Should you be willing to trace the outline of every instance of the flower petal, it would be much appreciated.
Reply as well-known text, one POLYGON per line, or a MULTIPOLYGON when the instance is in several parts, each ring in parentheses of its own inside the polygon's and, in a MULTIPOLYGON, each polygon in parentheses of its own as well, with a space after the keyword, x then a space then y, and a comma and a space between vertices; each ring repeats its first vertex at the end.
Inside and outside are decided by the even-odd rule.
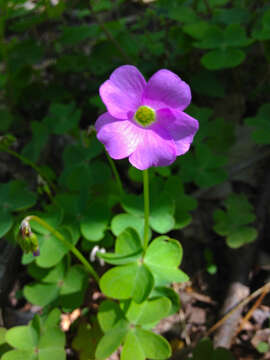
POLYGON ((143 130, 131 121, 127 120, 120 120, 113 117, 107 112, 101 115, 96 122, 95 126, 97 131, 97 137, 99 141, 103 143, 106 149, 110 156, 114 159, 122 159, 129 156, 136 148, 142 139, 143 137, 143 130))
POLYGON ((154 124, 151 128, 143 129, 143 141, 140 142, 136 149, 129 158, 130 163, 139 170, 143 170, 147 169, 152 166, 167 166, 174 162, 176 157, 176 148, 174 142, 169 134, 161 127, 157 124, 154 124))
POLYGON ((119 66, 111 75, 110 78, 101 85, 100 90, 100 95, 103 101, 106 106, 109 113, 113 116, 119 119, 126 119, 130 118, 141 104, 142 95, 146 85, 146 82, 143 76, 135 66, 129 65, 119 66))
POLYGON ((199 127, 199 124, 197 120, 182 111, 165 109, 160 109, 157 113, 158 120, 160 125, 166 129, 174 140, 176 145, 176 155, 178 156, 186 153, 189 149, 195 135, 199 127))
POLYGON ((191 93, 189 85, 183 81, 174 73, 166 69, 162 69, 157 72, 152 76, 148 82, 144 92, 143 99, 143 104, 152 107, 157 110, 163 108, 167 108, 169 107, 182 110, 186 108, 189 104, 191 100, 191 93))

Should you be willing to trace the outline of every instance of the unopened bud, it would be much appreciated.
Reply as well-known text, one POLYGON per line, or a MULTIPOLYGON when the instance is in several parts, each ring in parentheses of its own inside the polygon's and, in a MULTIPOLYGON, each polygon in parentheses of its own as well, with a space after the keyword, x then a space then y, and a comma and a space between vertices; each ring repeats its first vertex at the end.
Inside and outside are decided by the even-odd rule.
POLYGON ((34 256, 39 256, 39 248, 37 236, 31 231, 31 229, 30 225, 28 221, 24 220, 21 224, 20 229, 20 234, 18 238, 18 242, 20 246, 24 253, 28 253, 32 252, 34 256))

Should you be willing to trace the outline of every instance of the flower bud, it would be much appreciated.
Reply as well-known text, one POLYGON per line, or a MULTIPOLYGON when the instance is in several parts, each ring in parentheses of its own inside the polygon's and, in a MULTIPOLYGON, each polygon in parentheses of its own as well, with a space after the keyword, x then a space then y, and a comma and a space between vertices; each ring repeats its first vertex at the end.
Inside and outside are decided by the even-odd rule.
POLYGON ((18 237, 18 242, 20 246, 24 253, 28 253, 32 252, 34 256, 38 256, 39 254, 39 248, 37 236, 31 231, 31 229, 30 225, 28 221, 24 220, 21 224, 20 229, 20 234, 18 237))

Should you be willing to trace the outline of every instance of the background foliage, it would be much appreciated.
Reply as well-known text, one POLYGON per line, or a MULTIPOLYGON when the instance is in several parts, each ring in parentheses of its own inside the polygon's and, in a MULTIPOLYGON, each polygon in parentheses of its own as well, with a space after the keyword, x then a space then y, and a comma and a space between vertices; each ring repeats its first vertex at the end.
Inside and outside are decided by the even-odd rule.
MULTIPOLYGON (((204 208, 206 194, 213 193, 207 216, 207 238, 193 240, 207 249, 204 267, 214 274, 217 270, 214 260, 217 240, 220 248, 238 248, 257 239, 254 205, 257 178, 242 176, 241 170, 269 156, 270 132, 269 74, 270 48, 270 8, 267 0, 159 0, 151 2, 123 0, 68 0, 50 1, 0 0, 0 148, 6 161, 15 161, 15 166, 9 165, 1 175, 0 194, 0 235, 14 243, 19 223, 29 211, 45 220, 56 229, 71 243, 87 254, 97 245, 108 251, 98 257, 115 266, 102 276, 101 289, 106 296, 121 300, 120 305, 107 299, 99 306, 98 321, 88 318, 79 324, 68 341, 81 359, 103 358, 107 358, 124 341, 122 359, 130 359, 130 352, 136 353, 136 359, 169 357, 170 353, 167 341, 149 330, 162 318, 178 311, 179 305, 178 297, 167 283, 186 281, 188 276, 177 268, 182 258, 182 248, 177 241, 162 235, 170 233, 178 239, 183 235, 178 231, 192 225, 192 214, 204 208), (199 120, 200 127, 191 152, 181 157, 169 168, 153 168, 150 172, 151 231, 155 238, 146 254, 144 268, 138 267, 144 224, 141 190, 141 174, 124 160, 117 163, 127 193, 121 196, 102 146, 96 139, 93 124, 105 109, 98 95, 99 86, 116 67, 125 63, 135 64, 147 78, 160 68, 168 68, 176 73, 191 86, 193 99, 187 112, 199 120), (87 337, 102 338, 97 348, 87 343, 87 337), (158 242, 161 250, 160 256, 150 251, 158 242), (134 301, 127 312, 124 304, 132 297, 134 301), (133 281, 137 275, 137 286, 133 281)), ((53 234, 33 222, 33 230, 37 233, 40 246, 40 257, 26 254, 21 257, 31 279, 23 288, 23 295, 30 303, 44 307, 44 318, 35 317, 28 326, 8 330, 3 341, 15 349, 5 353, 2 360, 23 359, 46 359, 53 352, 54 359, 65 359, 64 338, 57 326, 59 314, 53 307, 68 313, 79 307, 90 308, 84 300, 90 286, 87 274, 70 256, 68 251, 53 234), (26 348, 21 340, 31 336, 26 348)), ((212 359, 218 358, 210 344, 206 341, 193 355, 193 359, 203 359, 203 353, 212 359)), ((223 353, 222 358, 231 359, 230 354, 223 353)))

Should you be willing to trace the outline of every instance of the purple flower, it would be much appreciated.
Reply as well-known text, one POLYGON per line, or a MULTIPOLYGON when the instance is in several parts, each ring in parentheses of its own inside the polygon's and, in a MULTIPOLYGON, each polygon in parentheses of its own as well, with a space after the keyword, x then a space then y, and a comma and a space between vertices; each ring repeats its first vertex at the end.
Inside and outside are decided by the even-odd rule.
POLYGON ((182 111, 189 105, 191 98, 190 87, 175 74, 169 70, 163 69, 155 73, 147 83, 142 75, 136 67, 129 65, 119 66, 111 75, 110 78, 100 86, 100 95, 108 111, 100 116, 96 122, 97 137, 104 145, 110 156, 114 159, 122 159, 128 157, 131 164, 139 170, 144 170, 152 166, 167 166, 174 162, 177 156, 184 154, 188 151, 198 128, 198 121, 182 111))

